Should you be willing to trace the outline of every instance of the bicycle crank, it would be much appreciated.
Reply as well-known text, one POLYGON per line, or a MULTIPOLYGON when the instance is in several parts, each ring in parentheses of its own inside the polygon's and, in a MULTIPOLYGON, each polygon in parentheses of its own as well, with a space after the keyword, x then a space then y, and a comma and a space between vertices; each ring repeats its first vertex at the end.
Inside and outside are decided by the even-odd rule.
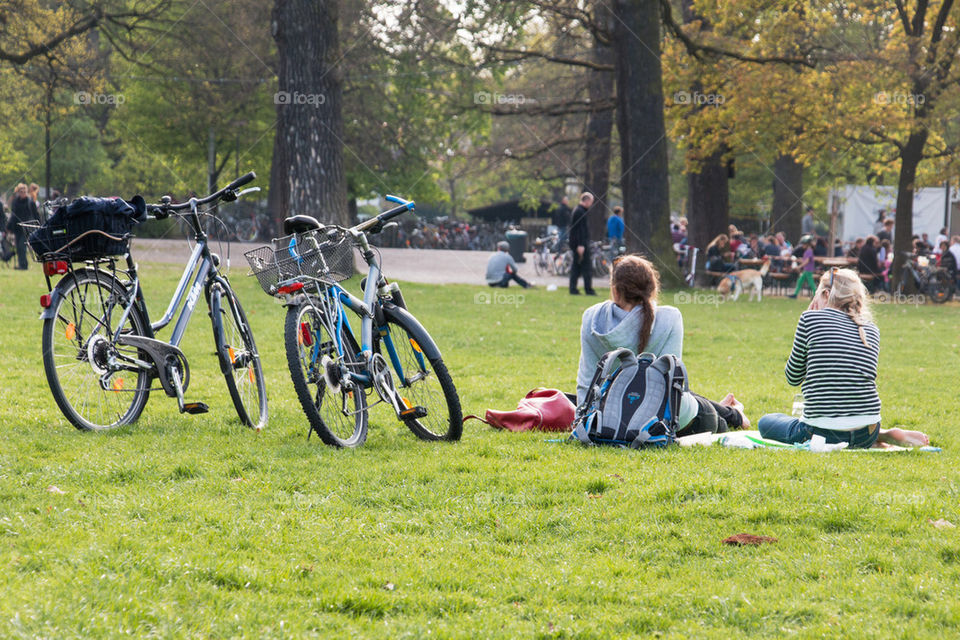
POLYGON ((419 419, 427 416, 427 411, 425 407, 412 405, 408 400, 397 393, 388 365, 384 357, 379 353, 375 353, 370 359, 368 367, 372 374, 374 387, 381 399, 390 404, 394 409, 399 419, 403 421, 419 419))

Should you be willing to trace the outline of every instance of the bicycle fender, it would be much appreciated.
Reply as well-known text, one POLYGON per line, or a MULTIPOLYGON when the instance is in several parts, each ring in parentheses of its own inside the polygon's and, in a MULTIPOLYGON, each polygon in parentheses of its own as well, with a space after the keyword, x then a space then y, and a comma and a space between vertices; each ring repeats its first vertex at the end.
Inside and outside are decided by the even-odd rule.
POLYGON ((390 302, 384 302, 382 306, 384 314, 388 319, 393 319, 405 326, 413 336, 428 359, 433 360, 442 357, 439 349, 433 339, 419 321, 406 310, 390 302))
POLYGON ((40 320, 55 319, 55 310, 62 295, 58 286, 54 288, 50 295, 51 299, 49 306, 43 309, 39 317, 40 320))

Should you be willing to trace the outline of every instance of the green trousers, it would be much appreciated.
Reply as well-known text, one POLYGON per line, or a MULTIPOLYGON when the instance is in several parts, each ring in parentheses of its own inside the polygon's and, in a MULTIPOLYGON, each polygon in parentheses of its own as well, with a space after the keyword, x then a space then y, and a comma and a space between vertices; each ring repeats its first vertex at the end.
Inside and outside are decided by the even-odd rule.
POLYGON ((794 297, 798 296, 802 290, 805 281, 809 286, 812 294, 817 289, 814 280, 813 273, 808 271, 803 271, 800 276, 797 282, 796 288, 794 293, 794 297))

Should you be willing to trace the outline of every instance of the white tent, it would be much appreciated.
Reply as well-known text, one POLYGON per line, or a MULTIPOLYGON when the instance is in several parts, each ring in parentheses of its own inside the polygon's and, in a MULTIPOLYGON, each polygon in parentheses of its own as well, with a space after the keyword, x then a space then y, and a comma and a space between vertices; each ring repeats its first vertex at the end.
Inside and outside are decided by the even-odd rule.
MULTIPOLYGON (((896 205, 897 189, 891 186, 866 186, 848 185, 840 189, 831 191, 831 203, 833 194, 840 197, 840 214, 837 232, 845 243, 875 233, 879 210, 884 209, 891 218, 896 205)), ((930 240, 934 240, 942 228, 946 225, 944 220, 947 191, 944 187, 918 188, 914 194, 913 213, 913 234, 920 235, 927 233, 930 240)), ((956 190, 951 190, 950 195, 951 203, 957 200, 956 190)))

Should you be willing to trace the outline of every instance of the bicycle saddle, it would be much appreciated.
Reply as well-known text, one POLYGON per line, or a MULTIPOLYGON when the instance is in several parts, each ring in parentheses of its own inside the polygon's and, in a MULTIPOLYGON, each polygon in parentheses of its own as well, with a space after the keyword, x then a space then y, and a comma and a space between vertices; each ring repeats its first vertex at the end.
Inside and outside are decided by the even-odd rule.
POLYGON ((303 233, 320 229, 324 227, 317 219, 312 216, 306 215, 295 215, 285 219, 283 223, 284 234, 303 233))

